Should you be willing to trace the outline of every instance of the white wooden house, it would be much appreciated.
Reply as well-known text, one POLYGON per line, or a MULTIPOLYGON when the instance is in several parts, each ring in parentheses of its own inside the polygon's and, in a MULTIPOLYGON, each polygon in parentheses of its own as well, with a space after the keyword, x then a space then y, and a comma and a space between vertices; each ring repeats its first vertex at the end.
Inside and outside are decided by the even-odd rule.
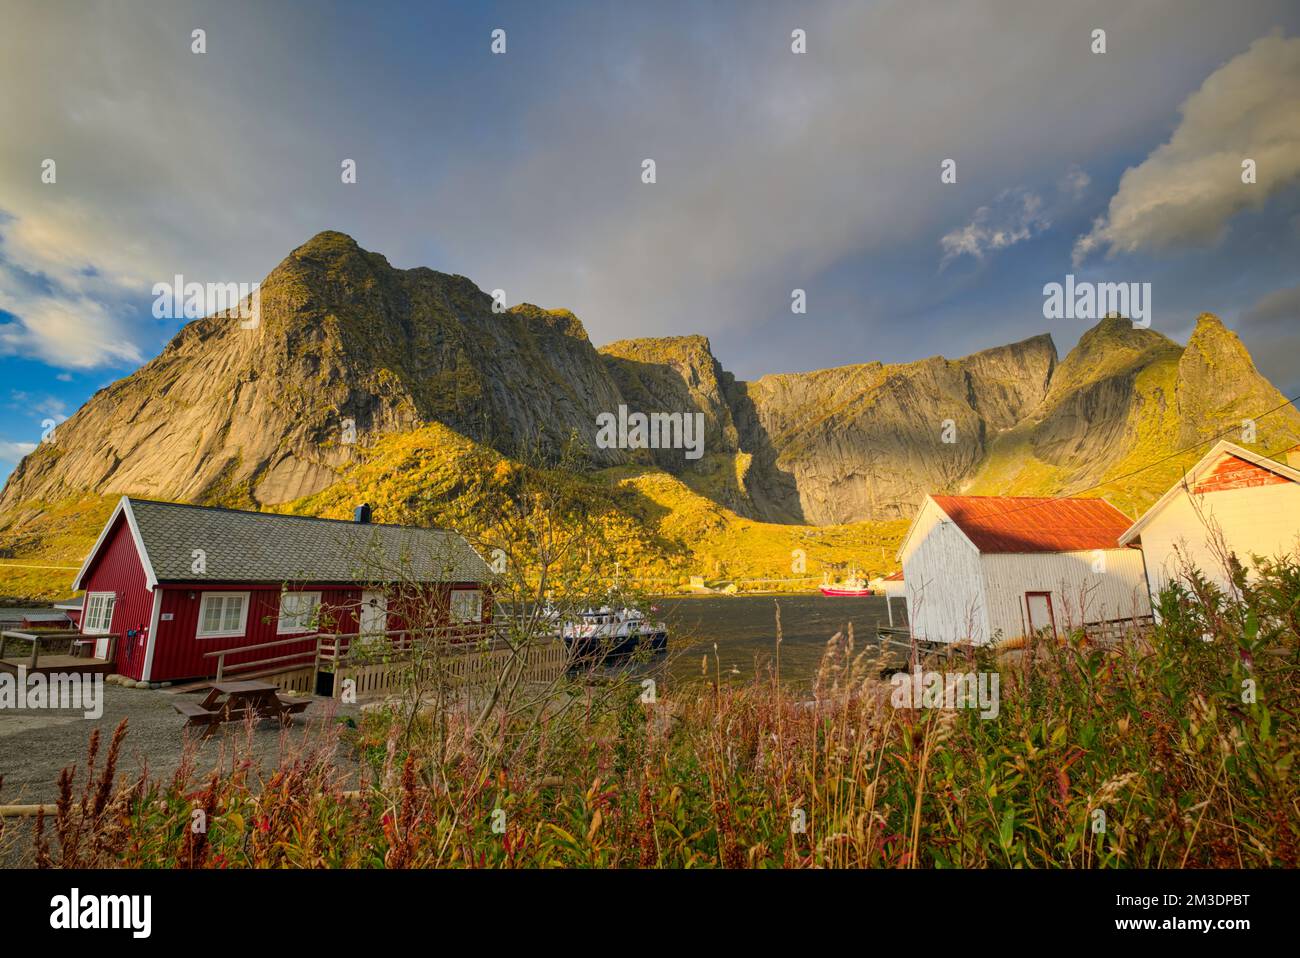
POLYGON ((902 570, 898 570, 885 576, 874 579, 869 583, 876 594, 892 597, 899 597, 905 594, 904 578, 902 570))
POLYGON ((1156 596, 1190 564, 1226 591, 1229 587, 1223 552, 1231 552, 1252 572, 1252 556, 1271 557, 1294 552, 1300 545, 1300 446, 1288 452, 1291 465, 1285 465, 1226 441, 1220 441, 1119 538, 1123 544, 1141 543, 1152 596, 1156 596))
POLYGON ((1121 545, 1119 538, 1131 521, 1105 500, 960 496, 927 496, 899 549, 911 628, 917 639, 942 642, 995 643, 1047 629, 1055 634, 1150 616, 1150 606, 1140 550, 1121 545))
POLYGON ((895 627, 895 599, 903 600, 902 610, 906 610, 905 589, 902 569, 885 576, 871 580, 870 585, 874 594, 884 596, 886 601, 887 619, 888 624, 891 628, 895 627))

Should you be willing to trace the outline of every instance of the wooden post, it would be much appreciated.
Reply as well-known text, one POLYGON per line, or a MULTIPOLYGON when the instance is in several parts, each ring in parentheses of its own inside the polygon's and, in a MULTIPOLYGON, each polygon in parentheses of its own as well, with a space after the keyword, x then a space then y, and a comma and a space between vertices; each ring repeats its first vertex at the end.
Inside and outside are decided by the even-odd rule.
POLYGON ((889 625, 892 629, 894 625, 892 613, 892 607, 891 600, 892 598, 887 591, 885 595, 887 608, 889 625))
POLYGON ((223 650, 217 657, 217 668, 215 680, 216 682, 220 682, 223 678, 224 664, 224 657, 225 653, 223 650))
POLYGON ((32 647, 29 670, 33 672, 36 670, 39 656, 40 644, 40 637, 36 635, 31 636, 32 647))

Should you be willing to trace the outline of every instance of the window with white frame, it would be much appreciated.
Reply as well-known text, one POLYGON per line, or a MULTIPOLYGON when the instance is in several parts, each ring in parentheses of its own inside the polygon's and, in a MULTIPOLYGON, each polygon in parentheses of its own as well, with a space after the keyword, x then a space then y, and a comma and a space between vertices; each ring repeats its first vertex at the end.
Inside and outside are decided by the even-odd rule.
POLYGON ((235 637, 244 635, 245 631, 249 598, 249 592, 208 592, 202 594, 200 605, 197 638, 235 637))
POLYGON ((319 610, 322 594, 318 591, 286 591, 281 594, 277 634, 294 634, 312 631, 317 628, 319 610))
POLYGON ((115 593, 109 592, 94 592, 86 595, 83 617, 83 634, 106 634, 110 631, 115 602, 115 593))
POLYGON ((450 615, 453 623, 476 623, 482 621, 483 596, 481 590, 456 589, 451 592, 450 615))

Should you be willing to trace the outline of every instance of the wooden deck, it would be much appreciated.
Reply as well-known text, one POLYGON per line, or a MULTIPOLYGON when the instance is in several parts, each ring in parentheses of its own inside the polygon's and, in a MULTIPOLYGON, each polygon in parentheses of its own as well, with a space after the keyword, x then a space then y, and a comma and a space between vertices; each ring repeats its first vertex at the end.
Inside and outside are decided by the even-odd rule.
POLYGON ((16 675, 19 666, 24 667, 29 675, 74 672, 92 674, 113 672, 119 636, 113 635, 87 637, 70 630, 32 631, 5 630, 0 633, 0 671, 16 675), (104 658, 93 658, 75 653, 89 645, 101 641, 108 641, 108 655, 104 658), (45 652, 46 646, 56 646, 58 651, 45 652))
POLYGON ((107 674, 113 671, 113 663, 108 660, 61 654, 44 654, 39 657, 37 667, 30 668, 30 655, 8 656, 0 660, 0 671, 16 675, 19 666, 25 668, 28 674, 45 674, 61 672, 78 672, 86 674, 107 674))

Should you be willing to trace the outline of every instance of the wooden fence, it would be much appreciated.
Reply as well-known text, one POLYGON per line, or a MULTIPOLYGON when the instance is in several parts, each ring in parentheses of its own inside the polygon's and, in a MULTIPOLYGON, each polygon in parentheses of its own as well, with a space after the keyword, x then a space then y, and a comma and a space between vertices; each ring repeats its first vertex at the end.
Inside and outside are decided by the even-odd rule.
POLYGON ((438 660, 419 664, 413 654, 400 655, 389 661, 367 662, 362 658, 352 657, 333 668, 333 696, 339 700, 347 687, 359 700, 395 693, 406 681, 431 682, 439 672, 445 682, 459 687, 483 685, 494 681, 514 658, 523 671, 522 680, 526 683, 542 683, 557 680, 569 666, 568 648, 559 639, 539 639, 517 650, 500 641, 488 649, 468 647, 446 651, 438 660))
POLYGON ((1082 629, 1088 639, 1101 644, 1114 644, 1126 639, 1144 636, 1154 628, 1154 618, 1150 615, 1145 616, 1129 617, 1083 624, 1082 629))
POLYGON ((315 694, 320 673, 333 673, 333 695, 339 699, 347 682, 359 699, 393 693, 408 679, 431 680, 436 668, 454 685, 483 684, 495 678, 513 658, 521 657, 524 682, 547 682, 558 678, 569 665, 568 649, 560 639, 539 638, 517 651, 486 626, 477 625, 416 630, 396 630, 379 634, 325 634, 302 636, 206 653, 213 662, 215 680, 257 678, 277 685, 282 690, 315 694), (227 656, 240 656, 260 651, 261 658, 228 664, 227 656), (442 652, 436 664, 431 657, 434 642, 442 652), (424 674, 411 677, 411 669, 419 668, 424 674), (304 642, 314 642, 314 647, 302 649, 304 642), (429 664, 412 665, 422 659, 429 664), (300 647, 287 652, 288 645, 300 647))
POLYGON ((387 631, 380 633, 322 633, 317 636, 317 661, 321 667, 330 668, 358 655, 372 658, 377 654, 401 654, 431 639, 444 643, 469 645, 495 641, 496 633, 491 625, 479 624, 443 625, 432 628, 387 631))

